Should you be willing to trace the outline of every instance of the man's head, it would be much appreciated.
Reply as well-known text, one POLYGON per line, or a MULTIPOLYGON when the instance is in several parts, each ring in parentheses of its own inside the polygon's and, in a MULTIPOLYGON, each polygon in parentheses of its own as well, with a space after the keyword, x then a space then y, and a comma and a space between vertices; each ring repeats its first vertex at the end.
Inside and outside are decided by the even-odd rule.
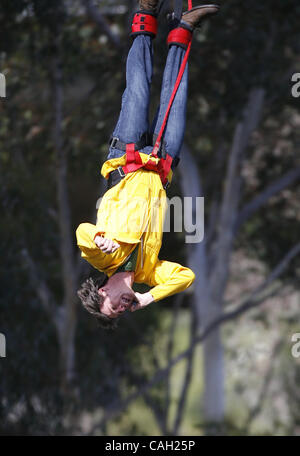
POLYGON ((136 302, 136 297, 134 292, 131 287, 133 281, 133 277, 132 273, 126 272, 121 272, 114 275, 109 278, 104 273, 103 277, 95 281, 91 278, 87 279, 82 285, 80 290, 77 293, 83 305, 87 311, 96 317, 100 326, 106 329, 116 329, 118 318, 136 302))

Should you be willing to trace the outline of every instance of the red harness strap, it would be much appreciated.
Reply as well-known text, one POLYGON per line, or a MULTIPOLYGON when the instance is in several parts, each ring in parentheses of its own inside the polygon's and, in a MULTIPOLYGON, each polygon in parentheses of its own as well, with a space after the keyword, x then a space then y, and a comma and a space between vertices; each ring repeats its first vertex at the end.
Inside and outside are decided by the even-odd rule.
POLYGON ((158 171, 160 175, 162 182, 162 183, 164 186, 167 182, 167 177, 169 173, 173 159, 173 157, 168 154, 166 154, 166 159, 160 158, 160 160, 158 163, 158 171))
POLYGON ((150 158, 147 163, 143 163, 139 151, 135 150, 134 142, 126 145, 126 164, 122 168, 125 174, 135 171, 143 167, 143 168, 157 172, 159 174, 163 184, 167 183, 166 182, 167 175, 169 170, 166 175, 166 168, 164 165, 165 161, 170 167, 172 162, 172 157, 167 154, 166 160, 162 159, 157 163, 150 158))
POLYGON ((135 144, 133 143, 129 143, 131 144, 126 144, 126 164, 123 168, 125 174, 135 171, 143 166, 143 163, 140 156, 139 151, 135 151, 135 144))

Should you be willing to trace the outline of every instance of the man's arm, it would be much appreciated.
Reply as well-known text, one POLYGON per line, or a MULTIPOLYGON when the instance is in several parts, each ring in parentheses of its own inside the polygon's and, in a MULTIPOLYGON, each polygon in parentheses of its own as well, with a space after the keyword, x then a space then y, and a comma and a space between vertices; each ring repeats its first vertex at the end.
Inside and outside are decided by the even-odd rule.
POLYGON ((153 286, 149 292, 153 297, 153 301, 158 301, 168 296, 173 295, 182 291, 189 287, 195 279, 195 275, 192 270, 177 263, 164 260, 158 260, 155 266, 146 278, 146 283, 151 286, 153 286))
POLYGON ((76 232, 77 244, 81 251, 81 256, 97 269, 101 271, 107 260, 106 255, 112 253, 121 246, 117 243, 104 237, 99 233, 98 229, 95 225, 88 223, 83 223, 78 226, 76 232))

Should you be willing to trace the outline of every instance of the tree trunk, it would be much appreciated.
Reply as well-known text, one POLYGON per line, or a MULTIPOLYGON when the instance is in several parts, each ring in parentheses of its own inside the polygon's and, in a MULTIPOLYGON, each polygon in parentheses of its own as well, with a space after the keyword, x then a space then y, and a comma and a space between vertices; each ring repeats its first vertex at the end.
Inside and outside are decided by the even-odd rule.
MULTIPOLYGON (((250 94, 241 119, 236 127, 232 145, 229 156, 223 201, 221 205, 216 244, 213 252, 214 260, 209 280, 210 300, 207 304, 207 312, 205 316, 204 326, 209 325, 211 321, 221 316, 223 309, 223 301, 229 274, 229 270, 234 238, 234 226, 237 216, 241 185, 240 170, 252 132, 257 128, 260 119, 264 98, 264 90, 260 88, 254 88, 250 94)), ((205 421, 209 424, 215 423, 218 428, 224 418, 225 409, 224 392, 224 351, 221 336, 221 330, 219 326, 204 342, 204 368, 205 374, 204 409, 205 421)), ((211 432, 215 433, 216 429, 212 428, 211 432)))
MULTIPOLYGON (((236 219, 240 195, 241 176, 239 172, 252 132, 258 125, 264 101, 264 89, 254 88, 250 94, 241 119, 236 127, 232 145, 229 156, 224 195, 218 218, 218 224, 217 239, 213 248, 208 253, 205 235, 203 241, 188 247, 189 259, 189 265, 196 275, 196 279, 194 283, 194 309, 198 322, 198 328, 202 330, 207 327, 210 323, 221 315, 223 306, 223 298, 226 288, 234 237, 234 224, 236 219), (208 270, 208 265, 212 264, 211 275, 208 270), (208 259, 208 254, 213 257, 208 259)), ((224 390, 224 351, 219 326, 205 340, 203 346, 204 390, 203 406, 205 423, 219 428, 224 418, 225 411, 224 390)), ((199 197, 203 195, 200 178, 196 164, 188 148, 184 145, 181 160, 181 179, 183 196, 199 197)), ((216 428, 211 428, 212 432, 216 434, 216 428)))
POLYGON ((76 276, 75 261, 73 249, 73 235, 71 227, 71 219, 69 199, 67 183, 67 156, 66 149, 63 144, 62 130, 63 112, 63 97, 62 64, 60 54, 61 45, 59 31, 54 38, 55 50, 55 54, 53 60, 52 74, 54 85, 54 121, 53 138, 56 155, 56 175, 58 212, 59 216, 60 248, 62 271, 62 277, 64 292, 63 306, 59 309, 58 328, 58 333, 60 349, 61 389, 64 394, 68 394, 72 392, 72 383, 74 379, 75 369, 75 351, 74 343, 76 324, 76 276))
MULTIPOLYGON (((206 239, 204 233, 204 238, 202 242, 188 245, 187 251, 188 253, 188 265, 194 272, 197 278, 194 282, 193 311, 197 320, 197 328, 199 331, 204 329, 209 318, 210 288, 207 286, 208 280, 206 239)), ((217 346, 212 347, 212 341, 217 342, 213 338, 204 343, 204 359, 208 359, 208 347, 213 354, 220 353, 215 368, 215 372, 211 371, 210 366, 205 363, 204 368, 205 404, 207 401, 214 410, 213 418, 222 416, 224 406, 223 401, 222 394, 215 399, 212 395, 212 390, 210 387, 210 376, 214 374, 214 378, 222 378, 223 363, 222 362, 223 353, 220 338, 217 346), (217 373, 217 368, 220 369, 217 373)), ((197 165, 191 153, 185 144, 182 149, 180 173, 181 171, 181 179, 182 195, 195 198, 203 195, 200 176, 197 165)), ((222 391, 214 385, 213 391, 222 391)), ((204 418, 208 419, 206 413, 204 418)))

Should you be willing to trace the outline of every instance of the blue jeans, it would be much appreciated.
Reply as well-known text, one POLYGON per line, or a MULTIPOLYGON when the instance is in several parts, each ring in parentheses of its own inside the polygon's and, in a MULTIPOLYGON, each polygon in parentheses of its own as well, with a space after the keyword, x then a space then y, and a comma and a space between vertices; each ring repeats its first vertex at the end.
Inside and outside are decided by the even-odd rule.
MULTIPOLYGON (((150 129, 148 119, 149 115, 150 91, 153 69, 153 51, 152 40, 150 36, 141 34, 135 37, 128 54, 126 66, 126 88, 122 96, 122 105, 118 121, 112 134, 125 143, 136 143, 144 132, 149 131, 158 135, 169 101, 185 52, 183 48, 176 45, 170 45, 164 72, 159 106, 150 129)), ((174 158, 179 156, 183 140, 185 127, 186 109, 188 81, 188 62, 187 64, 171 108, 163 136, 166 152, 174 158)), ((110 147, 107 159, 116 158, 124 155, 124 151, 110 147)), ((153 146, 146 146, 139 151, 148 154, 152 152, 153 146)))

